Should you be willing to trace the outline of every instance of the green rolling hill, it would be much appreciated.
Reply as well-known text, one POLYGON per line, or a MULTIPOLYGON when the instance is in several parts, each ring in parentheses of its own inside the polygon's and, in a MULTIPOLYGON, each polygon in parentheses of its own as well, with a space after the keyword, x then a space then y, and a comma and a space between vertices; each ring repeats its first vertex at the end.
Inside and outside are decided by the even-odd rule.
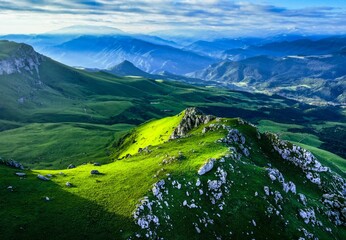
POLYGON ((0 165, 1 181, 0 179, 1 192, 0 231, 3 239, 133 239, 212 239, 216 238, 227 239, 292 239, 302 237, 306 239, 341 239, 346 234, 344 226, 346 217, 343 208, 346 199, 342 194, 345 190, 345 173, 339 169, 345 168, 345 162, 333 165, 330 160, 322 156, 318 160, 309 152, 288 142, 279 140, 275 135, 261 133, 253 126, 240 119, 219 118, 209 117, 194 109, 188 109, 178 115, 149 122, 137 128, 117 143, 111 155, 115 162, 99 166, 91 163, 67 170, 19 170, 0 165), (38 175, 47 177, 47 181, 39 180, 38 175), (27 174, 23 177, 15 176, 18 172, 27 174), (91 174, 95 169, 97 174, 91 174))

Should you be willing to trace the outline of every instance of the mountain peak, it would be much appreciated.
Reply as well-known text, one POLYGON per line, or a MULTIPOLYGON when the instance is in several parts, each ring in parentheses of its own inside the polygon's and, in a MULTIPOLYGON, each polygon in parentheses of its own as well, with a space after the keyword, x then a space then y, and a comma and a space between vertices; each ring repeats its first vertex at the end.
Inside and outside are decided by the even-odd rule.
POLYGON ((124 60, 124 61, 117 65, 118 66, 129 66, 137 68, 133 63, 127 60, 124 60))
POLYGON ((181 121, 174 131, 170 137, 170 139, 175 139, 180 138, 186 136, 188 132, 202 124, 206 124, 211 121, 215 119, 215 117, 211 115, 207 115, 205 114, 199 109, 195 107, 191 107, 189 108, 188 108, 184 111, 184 115, 181 121))
POLYGON ((150 77, 150 74, 138 68, 131 62, 127 60, 124 60, 124 61, 116 65, 107 71, 109 72, 116 75, 121 76, 137 76, 146 77, 150 77))

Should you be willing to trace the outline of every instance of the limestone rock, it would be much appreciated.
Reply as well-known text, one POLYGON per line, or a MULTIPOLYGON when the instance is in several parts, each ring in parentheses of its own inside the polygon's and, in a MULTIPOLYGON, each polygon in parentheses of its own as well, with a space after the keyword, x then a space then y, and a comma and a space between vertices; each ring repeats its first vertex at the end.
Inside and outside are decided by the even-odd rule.
POLYGON ((215 163, 216 159, 211 159, 199 169, 198 172, 199 175, 203 175, 211 170, 212 170, 212 169, 214 165, 214 161, 215 163))
POLYGON ((18 44, 18 48, 7 58, 2 60, 0 60, 0 76, 3 75, 7 75, 15 73, 20 73, 24 71, 28 71, 32 74, 37 73, 35 74, 39 75, 39 67, 43 60, 43 56, 35 52, 33 48, 31 46, 24 44, 18 44))
POLYGON ((22 169, 23 171, 24 167, 24 166, 18 162, 13 160, 5 161, 6 160, 1 160, 1 157, 0 159, 0 163, 7 166, 14 168, 22 169))
POLYGON ((194 107, 190 108, 185 109, 185 114, 181 121, 174 131, 170 137, 170 139, 175 139, 180 138, 186 136, 186 134, 194 128, 195 128, 201 125, 201 124, 205 124, 215 119, 215 117, 210 115, 206 115, 198 109, 194 107))
POLYGON ((18 176, 20 177, 22 177, 26 176, 26 173, 25 173, 18 172, 14 174, 18 176))
POLYGON ((49 181, 50 179, 49 178, 39 174, 38 173, 37 178, 44 181, 49 181))

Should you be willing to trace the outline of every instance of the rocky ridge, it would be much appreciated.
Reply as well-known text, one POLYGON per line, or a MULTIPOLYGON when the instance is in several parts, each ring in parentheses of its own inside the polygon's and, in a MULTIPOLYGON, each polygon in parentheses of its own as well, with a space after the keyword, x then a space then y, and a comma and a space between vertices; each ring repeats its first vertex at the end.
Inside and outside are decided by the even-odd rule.
MULTIPOLYGON (((216 119, 216 123, 207 124, 210 120, 216 118, 200 115, 197 109, 190 109, 185 115, 179 126, 172 135, 171 140, 187 135, 190 130, 202 124, 206 124, 202 131, 202 135, 215 131, 226 131, 225 137, 217 140, 217 144, 225 144, 229 150, 223 157, 207 159, 197 172, 195 180, 179 179, 169 174, 153 185, 152 194, 142 199, 134 212, 134 220, 141 230, 137 232, 133 238, 163 239, 160 235, 166 231, 173 231, 177 228, 175 218, 169 214, 176 207, 185 209, 182 218, 189 218, 191 214, 195 216, 191 226, 197 235, 202 233, 209 232, 217 239, 223 239, 224 236, 220 235, 215 229, 216 224, 228 213, 224 210, 229 208, 229 196, 232 196, 235 186, 236 179, 229 177, 236 173, 244 176, 236 165, 252 165, 249 161, 254 153, 246 138, 240 131, 225 124, 222 119, 216 119), (180 196, 185 196, 184 201, 175 196, 178 190, 180 196)), ((266 169, 268 179, 274 184, 281 184, 281 190, 277 190, 269 186, 263 186, 262 191, 253 192, 256 198, 264 199, 266 207, 264 213, 267 218, 278 218, 286 225, 293 224, 285 216, 285 209, 291 198, 295 198, 301 205, 296 214, 303 224, 296 229, 296 234, 300 235, 300 239, 320 239, 306 226, 317 227, 332 234, 332 230, 328 226, 324 226, 320 218, 321 214, 328 217, 332 224, 346 226, 346 212, 345 203, 346 195, 344 179, 319 162, 312 153, 300 147, 281 140, 274 134, 262 134, 257 131, 257 139, 269 139, 273 149, 279 154, 282 161, 288 161, 300 170, 307 180, 314 184, 318 185, 324 194, 320 200, 326 208, 317 208, 312 205, 313 200, 303 194, 293 181, 286 180, 284 174, 270 165, 266 169), (324 177, 332 177, 333 181, 323 181, 324 177)), ((249 222, 253 229, 257 229, 258 222, 254 218, 249 222)), ((255 230, 244 233, 250 237, 255 230)), ((249 125, 240 119, 239 125, 249 125)), ((232 237, 232 229, 227 236, 232 237)))
POLYGON ((210 115, 206 115, 200 110, 194 107, 186 109, 183 117, 180 123, 173 132, 170 137, 170 139, 175 139, 180 138, 186 136, 186 134, 194 128, 198 127, 202 124, 206 124, 211 121, 215 119, 215 117, 210 115))

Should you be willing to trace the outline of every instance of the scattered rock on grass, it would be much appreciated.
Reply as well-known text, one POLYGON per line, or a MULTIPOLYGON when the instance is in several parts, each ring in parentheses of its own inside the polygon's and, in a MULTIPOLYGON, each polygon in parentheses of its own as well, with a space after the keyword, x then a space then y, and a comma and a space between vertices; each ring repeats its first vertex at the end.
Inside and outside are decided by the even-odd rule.
POLYGON ((26 173, 25 173, 18 172, 14 174, 18 176, 20 177, 22 177, 26 176, 26 173))
POLYGON ((69 165, 68 165, 67 169, 71 169, 76 168, 76 166, 72 164, 71 164, 69 165))
POLYGON ((211 159, 198 170, 198 174, 201 175, 203 175, 208 172, 213 168, 214 164, 214 161, 215 163, 216 159, 211 158, 213 159, 211 159))
POLYGON ((49 181, 50 179, 49 178, 39 174, 38 173, 37 178, 44 181, 49 181))
POLYGON ((91 170, 91 175, 98 175, 101 173, 97 170, 91 170))

